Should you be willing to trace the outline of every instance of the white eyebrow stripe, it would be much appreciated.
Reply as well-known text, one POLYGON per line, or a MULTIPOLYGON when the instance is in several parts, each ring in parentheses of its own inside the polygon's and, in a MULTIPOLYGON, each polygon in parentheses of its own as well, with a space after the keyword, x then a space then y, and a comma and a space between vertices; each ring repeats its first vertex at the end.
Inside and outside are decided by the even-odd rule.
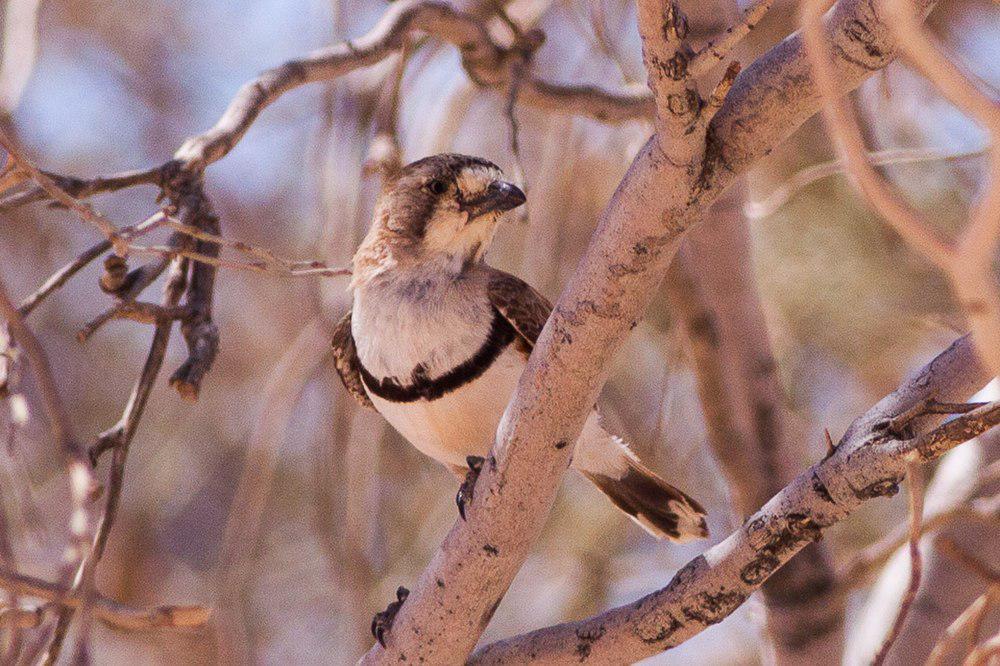
POLYGON ((498 169, 480 165, 464 167, 460 172, 456 179, 459 188, 466 197, 474 196, 482 192, 493 182, 503 177, 502 172, 498 169))

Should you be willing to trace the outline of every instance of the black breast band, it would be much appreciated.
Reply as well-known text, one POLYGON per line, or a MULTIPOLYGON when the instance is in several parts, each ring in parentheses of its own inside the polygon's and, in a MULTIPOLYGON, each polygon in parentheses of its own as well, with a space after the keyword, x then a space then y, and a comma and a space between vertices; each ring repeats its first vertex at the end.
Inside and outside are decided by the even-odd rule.
POLYGON ((439 377, 433 379, 427 376, 425 367, 419 363, 413 370, 409 384, 403 385, 394 377, 376 379, 359 361, 359 371, 364 384, 370 393, 391 402, 403 403, 412 402, 422 399, 434 400, 478 378, 489 368, 502 352, 514 339, 516 334, 510 323, 498 312, 494 311, 494 316, 488 336, 484 343, 472 357, 439 377))

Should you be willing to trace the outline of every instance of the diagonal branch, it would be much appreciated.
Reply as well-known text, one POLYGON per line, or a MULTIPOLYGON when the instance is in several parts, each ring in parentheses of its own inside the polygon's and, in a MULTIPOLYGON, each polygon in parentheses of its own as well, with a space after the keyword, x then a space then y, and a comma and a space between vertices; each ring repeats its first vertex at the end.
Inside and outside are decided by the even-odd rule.
MULTIPOLYGON (((867 500, 895 494, 911 460, 928 461, 1000 423, 1000 403, 990 403, 912 439, 900 441, 885 433, 884 422, 929 398, 949 401, 965 399, 989 380, 989 372, 980 364, 968 336, 955 343, 854 423, 832 454, 799 476, 746 521, 739 530, 683 567, 666 587, 635 602, 582 621, 555 626, 489 645, 476 653, 473 664, 512 664, 534 659, 548 663, 568 663, 579 660, 581 641, 594 663, 636 661, 673 647, 728 616, 800 549, 822 537, 823 530, 850 515, 867 500)), ((927 429, 934 423, 924 417, 912 426, 927 429)))

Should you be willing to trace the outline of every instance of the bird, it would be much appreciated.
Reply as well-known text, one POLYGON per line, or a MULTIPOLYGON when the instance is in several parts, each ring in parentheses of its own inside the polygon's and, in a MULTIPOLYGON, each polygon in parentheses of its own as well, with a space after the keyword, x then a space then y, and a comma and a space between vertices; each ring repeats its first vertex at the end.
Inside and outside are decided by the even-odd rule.
MULTIPOLYGON (((333 329, 333 362, 347 391, 360 405, 377 411, 418 450, 449 468, 462 481, 456 499, 462 518, 484 458, 490 451, 498 425, 552 308, 546 298, 520 278, 490 266, 483 260, 507 212, 525 204, 526 196, 516 185, 504 180, 502 170, 487 159, 457 154, 437 154, 410 163, 386 179, 375 202, 373 220, 352 261, 352 306, 333 329)), ((573 453, 571 466, 596 485, 616 505, 653 537, 679 542, 708 537, 704 507, 645 466, 621 438, 606 431, 595 408, 587 418, 573 453)), ((372 630, 381 643, 392 618, 377 616, 372 630)), ((406 597, 402 587, 388 610, 393 616, 406 597)))

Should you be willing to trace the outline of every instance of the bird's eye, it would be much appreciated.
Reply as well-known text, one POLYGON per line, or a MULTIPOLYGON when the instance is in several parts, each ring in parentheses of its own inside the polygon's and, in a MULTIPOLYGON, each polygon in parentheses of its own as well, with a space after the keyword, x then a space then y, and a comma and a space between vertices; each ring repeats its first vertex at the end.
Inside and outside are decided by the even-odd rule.
POLYGON ((443 194, 447 189, 447 184, 442 180, 437 179, 429 181, 425 186, 428 192, 436 196, 443 194))

